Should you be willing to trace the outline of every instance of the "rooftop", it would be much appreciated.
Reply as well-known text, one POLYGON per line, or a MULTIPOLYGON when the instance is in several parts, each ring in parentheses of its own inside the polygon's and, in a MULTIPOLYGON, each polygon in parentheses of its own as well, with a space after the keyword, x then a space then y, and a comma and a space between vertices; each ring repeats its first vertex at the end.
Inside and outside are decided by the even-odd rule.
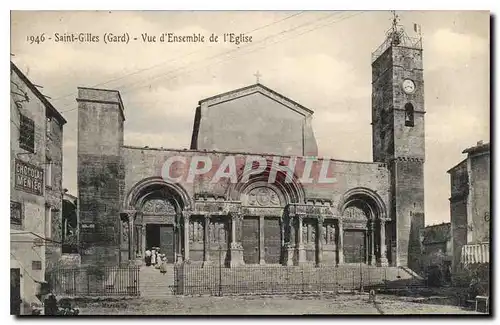
POLYGON ((47 109, 49 113, 55 117, 62 125, 66 124, 67 122, 63 116, 59 113, 49 101, 38 89, 18 67, 11 61, 11 69, 15 71, 20 78, 34 94, 44 105, 47 109))
POLYGON ((478 141, 476 145, 468 148, 463 151, 462 153, 473 154, 485 152, 490 151, 490 143, 483 143, 483 141, 478 141))
POLYGON ((206 102, 209 102, 219 100, 224 101, 233 98, 225 98, 229 97, 241 95, 246 95, 249 93, 260 92, 265 95, 269 94, 271 96, 276 98, 284 104, 289 103, 285 106, 292 106, 300 111, 303 111, 303 114, 308 115, 313 114, 313 110, 310 109, 269 88, 260 83, 256 83, 248 86, 236 89, 216 95, 203 99, 199 101, 199 105, 206 102))
MULTIPOLYGON (((146 147, 127 145, 123 145, 123 148, 130 149, 138 150, 159 151, 182 152, 197 152, 205 154, 209 154, 210 153, 215 154, 238 155, 254 156, 269 157, 277 157, 290 158, 293 156, 275 154, 267 153, 257 153, 230 151, 204 150, 186 149, 171 148, 167 148, 159 147, 161 148, 154 147, 144 146, 146 147)), ((318 160, 327 160, 339 162, 344 163, 353 163, 375 165, 386 168, 387 165, 384 163, 346 160, 334 159, 326 157, 316 157, 312 157, 318 160)), ((310 157, 308 156, 301 156, 304 157, 310 157)), ((300 157, 295 158, 301 158, 300 157)))
POLYGON ((447 241, 451 238, 451 223, 443 223, 441 224, 433 225, 425 227, 424 234, 423 244, 443 243, 447 241))

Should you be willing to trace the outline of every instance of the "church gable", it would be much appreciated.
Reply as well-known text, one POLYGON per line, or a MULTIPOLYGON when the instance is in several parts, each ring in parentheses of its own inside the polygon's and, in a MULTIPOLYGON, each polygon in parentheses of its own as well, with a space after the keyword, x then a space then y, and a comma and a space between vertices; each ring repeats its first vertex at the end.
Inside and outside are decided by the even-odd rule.
POLYGON ((201 107, 202 105, 211 106, 224 102, 233 100, 237 98, 247 96, 253 94, 258 93, 269 98, 298 113, 304 116, 309 116, 313 114, 313 111, 303 106, 281 94, 259 83, 253 85, 231 91, 207 98, 198 102, 201 107))
POLYGON ((287 155, 317 155, 317 148, 310 124, 310 120, 312 116, 312 111, 260 84, 256 84, 202 100, 196 114, 191 149, 205 150, 238 151, 256 153, 267 153, 287 155))

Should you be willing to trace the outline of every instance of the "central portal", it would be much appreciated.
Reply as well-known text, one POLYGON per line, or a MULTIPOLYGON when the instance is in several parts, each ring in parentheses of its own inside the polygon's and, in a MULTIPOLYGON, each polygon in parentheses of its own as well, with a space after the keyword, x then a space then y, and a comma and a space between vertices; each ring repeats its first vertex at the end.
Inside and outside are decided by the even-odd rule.
POLYGON ((355 230, 344 230, 344 245, 343 250, 345 263, 366 263, 366 244, 365 246, 366 235, 365 231, 355 230))
POLYGON ((172 225, 160 224, 146 224, 146 244, 147 248, 151 249, 153 247, 160 247, 160 253, 165 254, 167 259, 168 263, 175 263, 174 244, 174 229, 172 225))

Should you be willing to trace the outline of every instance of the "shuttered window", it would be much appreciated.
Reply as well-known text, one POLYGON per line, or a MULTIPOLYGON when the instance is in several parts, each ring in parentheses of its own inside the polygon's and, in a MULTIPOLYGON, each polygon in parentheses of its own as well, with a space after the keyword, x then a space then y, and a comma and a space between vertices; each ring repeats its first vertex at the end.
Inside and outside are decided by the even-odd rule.
POLYGON ((20 136, 19 141, 21 149, 34 153, 35 149, 35 129, 33 120, 21 114, 20 115, 20 136))

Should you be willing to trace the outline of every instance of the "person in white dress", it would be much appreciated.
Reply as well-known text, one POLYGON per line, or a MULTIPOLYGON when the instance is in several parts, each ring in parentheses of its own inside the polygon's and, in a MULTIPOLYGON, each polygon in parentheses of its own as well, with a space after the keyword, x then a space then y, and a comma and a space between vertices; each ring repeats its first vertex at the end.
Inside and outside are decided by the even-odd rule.
POLYGON ((146 250, 145 255, 145 260, 146 266, 151 266, 151 258, 152 254, 150 250, 148 250, 150 249, 146 250))
POLYGON ((156 256, 156 251, 155 246, 152 250, 151 260, 151 264, 154 266, 155 266, 157 261, 156 256))

